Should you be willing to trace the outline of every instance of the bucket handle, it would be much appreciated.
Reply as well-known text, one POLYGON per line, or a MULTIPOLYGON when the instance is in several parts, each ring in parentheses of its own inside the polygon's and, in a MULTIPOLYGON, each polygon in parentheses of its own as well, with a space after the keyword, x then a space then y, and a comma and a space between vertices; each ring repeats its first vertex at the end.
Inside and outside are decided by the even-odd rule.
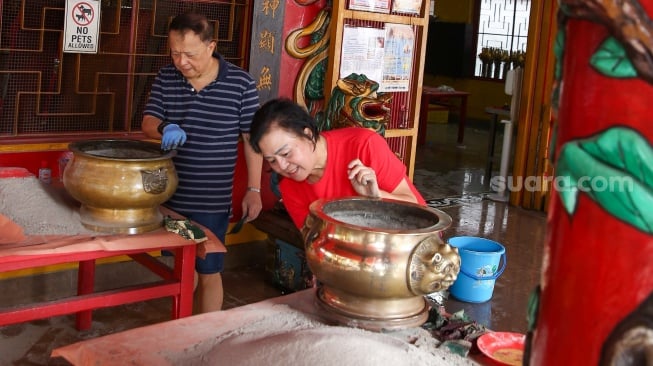
POLYGON ((504 271, 506 267, 507 261, 505 251, 501 256, 500 261, 502 260, 502 264, 498 271, 496 272, 491 276, 479 276, 475 274, 469 273, 461 266, 460 268, 460 272, 461 272, 467 276, 476 280, 496 280, 504 271))

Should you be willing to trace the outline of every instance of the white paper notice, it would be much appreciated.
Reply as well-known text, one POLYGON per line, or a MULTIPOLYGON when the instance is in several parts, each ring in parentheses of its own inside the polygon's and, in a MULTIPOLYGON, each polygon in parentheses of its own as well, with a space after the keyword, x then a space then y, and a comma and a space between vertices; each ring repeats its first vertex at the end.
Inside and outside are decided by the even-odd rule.
POLYGON ((343 48, 341 60, 340 74, 340 78, 344 78, 353 73, 365 75, 369 79, 379 83, 382 79, 385 38, 385 29, 365 27, 345 27, 343 31, 343 48))
POLYGON ((385 46, 383 70, 383 77, 379 88, 379 92, 389 92, 408 91, 412 73, 415 36, 412 26, 407 25, 386 23, 385 46))

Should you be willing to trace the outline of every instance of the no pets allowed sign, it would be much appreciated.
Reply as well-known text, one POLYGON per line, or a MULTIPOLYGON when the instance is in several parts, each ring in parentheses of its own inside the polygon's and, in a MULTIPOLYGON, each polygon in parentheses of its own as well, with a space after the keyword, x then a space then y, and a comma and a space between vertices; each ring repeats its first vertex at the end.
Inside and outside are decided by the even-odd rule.
POLYGON ((65 17, 63 51, 73 53, 97 53, 100 15, 100 0, 66 0, 65 17))

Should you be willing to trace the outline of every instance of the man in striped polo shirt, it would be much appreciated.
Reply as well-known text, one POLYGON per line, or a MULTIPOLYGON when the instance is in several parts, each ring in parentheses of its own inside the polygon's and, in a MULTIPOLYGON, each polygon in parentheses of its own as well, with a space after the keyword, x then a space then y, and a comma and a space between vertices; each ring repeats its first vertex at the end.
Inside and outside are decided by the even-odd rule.
MULTIPOLYGON (((205 16, 195 13, 185 13, 174 18, 169 27, 169 45, 173 63, 161 68, 152 86, 150 97, 144 111, 142 129, 147 137, 161 139, 161 146, 163 150, 177 149, 177 155, 173 158, 179 179, 178 187, 175 194, 164 204, 179 213, 207 227, 224 242, 231 212, 233 182, 239 138, 243 138, 244 153, 247 166, 247 190, 242 203, 243 212, 248 221, 255 219, 263 208, 260 193, 262 158, 253 151, 249 143, 249 131, 252 118, 259 105, 258 93, 253 78, 244 70, 226 61, 216 51, 216 43, 213 39, 213 28, 205 16)), ((208 253, 205 259, 197 257, 196 266, 198 281, 196 293, 196 312, 208 312, 222 309, 223 291, 221 273, 224 266, 224 253, 208 253)))

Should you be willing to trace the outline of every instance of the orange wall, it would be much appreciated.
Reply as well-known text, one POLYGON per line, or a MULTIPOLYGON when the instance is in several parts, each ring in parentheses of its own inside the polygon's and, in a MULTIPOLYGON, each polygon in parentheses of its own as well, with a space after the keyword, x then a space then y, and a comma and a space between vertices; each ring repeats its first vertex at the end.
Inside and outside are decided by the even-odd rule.
POLYGON ((467 114, 468 119, 489 120, 490 116, 484 112, 486 107, 491 107, 502 106, 507 103, 510 103, 511 97, 505 94, 503 81, 495 81, 469 78, 463 79, 456 79, 448 77, 436 76, 429 74, 424 74, 424 85, 437 86, 444 84, 452 87, 457 90, 469 92, 472 94, 468 97, 467 114))
MULTIPOLYGON (((489 116, 484 111, 486 107, 494 106, 502 106, 506 103, 510 103, 510 97, 504 93, 504 85, 503 81, 496 81, 467 78, 461 79, 425 74, 423 84, 430 86, 448 85, 457 90, 469 92, 471 93, 468 100, 467 118, 481 120, 485 119, 489 121, 489 116)), ((473 19, 474 0, 437 0, 435 3, 435 14, 440 21, 464 23, 472 24, 473 19)))
POLYGON ((473 0, 436 0, 435 3, 434 13, 438 18, 440 20, 450 22, 454 22, 471 23, 473 16, 473 0))

